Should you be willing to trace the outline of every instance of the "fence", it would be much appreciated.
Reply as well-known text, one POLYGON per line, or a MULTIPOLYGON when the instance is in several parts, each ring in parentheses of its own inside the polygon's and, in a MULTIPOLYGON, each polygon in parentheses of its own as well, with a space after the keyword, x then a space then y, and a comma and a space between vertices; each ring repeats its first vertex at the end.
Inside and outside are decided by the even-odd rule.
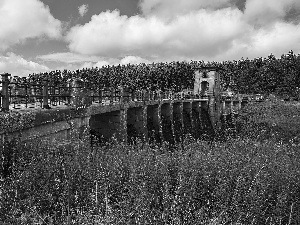
POLYGON ((70 80, 65 84, 60 84, 56 85, 47 80, 41 81, 31 82, 24 78, 16 76, 11 77, 9 73, 1 74, 0 91, 0 108, 2 112, 6 112, 10 109, 31 108, 38 108, 49 109, 54 106, 62 105, 74 107, 82 107, 90 105, 94 103, 101 104, 124 103, 134 101, 149 101, 167 99, 189 99, 200 98, 200 96, 193 94, 193 90, 185 90, 181 92, 174 92, 171 90, 164 91, 158 90, 154 91, 144 90, 136 90, 126 87, 113 88, 109 87, 100 88, 100 85, 87 83, 80 79, 74 79, 70 80))

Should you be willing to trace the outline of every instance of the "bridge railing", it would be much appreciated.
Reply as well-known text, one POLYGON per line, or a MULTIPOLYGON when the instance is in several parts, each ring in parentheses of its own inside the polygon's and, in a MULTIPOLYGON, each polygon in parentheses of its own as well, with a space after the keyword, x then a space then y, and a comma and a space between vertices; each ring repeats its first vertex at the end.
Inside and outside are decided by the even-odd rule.
POLYGON ((112 87, 101 87, 96 84, 91 85, 79 79, 68 80, 64 85, 60 84, 56 84, 47 80, 41 81, 28 81, 27 79, 16 76, 11 77, 9 73, 1 74, 0 89, 0 111, 9 111, 9 109, 36 108, 41 108, 48 109, 54 106, 61 106, 61 105, 78 107, 90 105, 94 103, 99 104, 104 104, 123 103, 135 101, 154 101, 166 99, 174 100, 189 99, 198 99, 203 97, 196 95, 194 95, 192 90, 184 90, 180 92, 175 92, 171 90, 167 90, 163 91, 159 90, 154 91, 146 90, 136 90, 126 87, 110 88, 112 87))

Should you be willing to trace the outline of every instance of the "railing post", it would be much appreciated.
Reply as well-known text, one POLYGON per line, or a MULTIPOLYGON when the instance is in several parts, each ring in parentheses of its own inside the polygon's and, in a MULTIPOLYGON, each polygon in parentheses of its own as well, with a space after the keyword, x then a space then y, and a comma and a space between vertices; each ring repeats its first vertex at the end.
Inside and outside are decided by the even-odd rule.
POLYGON ((138 93, 138 101, 142 101, 143 97, 143 94, 141 90, 139 90, 138 93))
POLYGON ((114 88, 110 88, 110 103, 113 103, 114 101, 114 88))
POLYGON ((124 89, 121 85, 121 87, 119 87, 119 100, 120 104, 123 104, 124 102, 124 89))
POLYGON ((2 76, 2 111, 5 112, 9 111, 9 103, 10 105, 9 98, 9 78, 7 77, 11 76, 11 74, 5 73, 0 75, 2 76))
POLYGON ((131 92, 130 94, 131 89, 129 87, 125 87, 124 89, 123 87, 123 103, 127 103, 131 101, 131 92))
POLYGON ((241 111, 242 107, 242 98, 239 94, 238 97, 238 103, 239 101, 238 106, 238 110, 241 111))
POLYGON ((144 98, 143 100, 145 101, 149 101, 150 99, 150 95, 148 90, 143 90, 144 98))
POLYGON ((162 95, 161 97, 161 91, 159 89, 157 92, 157 97, 158 101, 159 101, 163 100, 161 99, 162 95))
POLYGON ((49 98, 48 85, 48 80, 44 80, 43 91, 43 108, 46 109, 50 109, 48 102, 49 98))
POLYGON ((136 94, 135 90, 131 90, 131 100, 129 101, 135 101, 135 98, 136 94))
POLYGON ((103 89, 100 89, 99 87, 99 104, 102 104, 103 98, 103 89))
POLYGON ((150 99, 151 101, 155 100, 155 95, 154 91, 151 91, 150 94, 150 99))

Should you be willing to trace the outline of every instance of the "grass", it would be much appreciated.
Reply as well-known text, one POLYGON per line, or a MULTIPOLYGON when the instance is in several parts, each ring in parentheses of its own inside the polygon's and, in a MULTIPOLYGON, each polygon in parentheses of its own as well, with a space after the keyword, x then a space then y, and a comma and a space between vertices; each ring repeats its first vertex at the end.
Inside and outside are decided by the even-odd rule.
POLYGON ((183 143, 184 149, 180 146, 175 152, 169 152, 164 146, 152 148, 141 143, 134 146, 128 146, 116 143, 99 148, 90 149, 87 144, 87 139, 74 139, 64 143, 32 143, 25 146, 15 144, 14 151, 18 155, 12 169, 12 174, 0 183, 0 221, 4 224, 145 224, 280 224, 296 224, 300 219, 300 157, 298 137, 300 126, 297 118, 300 114, 296 103, 270 102, 248 105, 238 120, 238 134, 235 139, 229 138, 225 141, 196 141, 189 137, 183 143))

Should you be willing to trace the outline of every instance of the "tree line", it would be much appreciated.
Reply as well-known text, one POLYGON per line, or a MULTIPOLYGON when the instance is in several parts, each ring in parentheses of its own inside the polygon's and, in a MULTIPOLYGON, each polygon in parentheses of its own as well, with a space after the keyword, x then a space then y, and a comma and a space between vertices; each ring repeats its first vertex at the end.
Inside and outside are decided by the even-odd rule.
POLYGON ((147 64, 143 63, 136 65, 120 65, 86 68, 74 71, 66 70, 56 70, 51 72, 30 74, 26 79, 27 82, 41 83, 46 80, 52 84, 57 85, 61 85, 66 84, 69 79, 79 78, 82 79, 95 88, 127 86, 135 90, 149 89, 147 90, 155 90, 159 89, 163 91, 167 90, 178 91, 193 88, 195 68, 216 66, 225 70, 220 70, 221 84, 224 90, 230 88, 235 92, 248 94, 250 93, 257 94, 257 93, 265 95, 274 94, 282 97, 287 96, 290 98, 298 98, 300 91, 300 54, 296 55, 290 50, 288 54, 283 54, 279 59, 272 54, 265 58, 260 57, 252 59, 244 58, 237 60, 218 62, 190 61, 158 63, 147 64))

